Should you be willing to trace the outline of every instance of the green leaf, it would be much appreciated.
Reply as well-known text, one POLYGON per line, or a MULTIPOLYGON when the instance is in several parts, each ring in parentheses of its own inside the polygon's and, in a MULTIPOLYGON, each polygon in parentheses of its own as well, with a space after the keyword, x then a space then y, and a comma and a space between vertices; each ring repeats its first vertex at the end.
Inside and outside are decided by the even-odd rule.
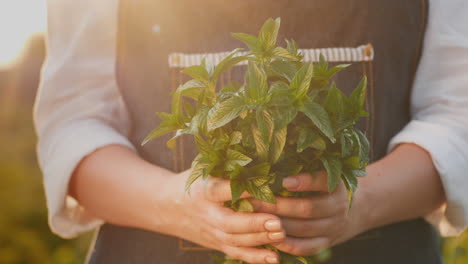
POLYGON ((209 108, 204 106, 200 108, 199 108, 197 112, 193 117, 190 122, 189 128, 189 132, 188 133, 196 135, 201 134, 199 133, 206 134, 207 132, 207 115, 208 117, 209 108))
POLYGON ((341 153, 342 157, 344 157, 349 156, 354 146, 353 142, 348 133, 341 133, 340 136, 341 153))
POLYGON ((317 260, 318 261, 321 263, 329 260, 331 257, 332 256, 331 251, 330 249, 324 249, 319 252, 319 253, 314 256, 317 260))
POLYGON ((196 107, 198 108, 202 107, 205 103, 206 100, 205 100, 208 96, 205 95, 209 92, 207 92, 207 89, 202 89, 196 100, 196 107))
POLYGON ((273 118, 269 112, 268 110, 257 110, 256 113, 256 117, 257 125, 260 131, 262 138, 265 142, 267 145, 271 138, 273 133, 274 127, 274 122, 273 118))
POLYGON ((217 80, 220 75, 225 72, 231 69, 232 67, 241 62, 248 59, 248 57, 244 56, 238 56, 234 57, 238 52, 242 50, 243 49, 235 49, 228 54, 214 69, 214 71, 212 77, 213 80, 217 80))
POLYGON ((316 67, 314 71, 317 78, 321 80, 328 80, 340 71, 350 66, 350 64, 343 64, 337 65, 331 68, 328 68, 328 63, 323 55, 324 54, 320 54, 320 59, 318 64, 316 64, 316 67))
MULTIPOLYGON (((366 82, 365 77, 348 98, 334 83, 329 87, 330 78, 348 65, 329 66, 322 55, 318 64, 305 63, 294 40, 286 40, 286 48, 276 46, 280 20, 268 19, 257 36, 238 33, 231 34, 246 44, 250 50, 245 56, 240 56, 239 49, 233 50, 217 65, 211 64, 209 60, 203 59, 201 64, 183 69, 193 79, 179 86, 173 93, 172 114, 160 114, 162 121, 146 140, 175 131, 174 137, 167 142, 174 145, 177 137, 186 134, 193 136, 199 153, 192 162, 192 171, 186 183, 186 189, 200 177, 205 178, 209 176, 230 180, 232 201, 224 203, 227 207, 236 211, 253 212, 253 207, 249 200, 240 198, 243 192, 248 192, 256 199, 272 203, 276 202, 275 194, 290 197, 304 197, 312 193, 285 192, 281 185, 282 178, 302 172, 313 173, 320 170, 326 170, 328 177, 328 192, 334 191, 342 180, 347 189, 350 206, 358 184, 357 177, 365 176, 365 166, 369 161, 369 142, 363 133, 355 128, 358 119, 366 114, 364 110, 366 82), (219 79, 245 60, 249 61, 241 84, 234 82, 225 86, 219 83, 219 79)), ((316 257, 299 257, 281 252, 281 264, 315 263, 316 257)), ((240 264, 244 262, 228 258, 220 258, 223 263, 240 264)))
POLYGON ((246 186, 247 188, 247 192, 252 195, 255 199, 262 201, 264 201, 270 203, 276 203, 276 199, 275 196, 272 191, 268 185, 266 185, 258 186, 253 183, 254 182, 248 181, 246 186))
POLYGON ((278 107, 276 111, 274 113, 275 119, 275 129, 279 130, 286 127, 296 118, 298 110, 293 106, 284 106, 282 107, 278 107))
POLYGON ((223 126, 239 116, 242 112, 246 110, 247 108, 243 99, 243 98, 235 96, 237 97, 232 97, 215 105, 209 110, 208 115, 208 130, 211 131, 222 126, 223 126))
POLYGON ((174 115, 177 121, 181 121, 179 120, 182 119, 181 113, 182 109, 180 101, 182 96, 186 96, 191 98, 196 99, 200 96, 201 90, 206 88, 206 84, 199 80, 189 80, 189 81, 179 86, 176 90, 173 95, 172 102, 172 112, 174 115))
POLYGON ((360 149, 359 153, 361 161, 363 164, 363 166, 367 165, 369 163, 370 159, 370 144, 367 138, 361 131, 358 130, 356 131, 359 138, 360 144, 360 149))
POLYGON ((291 107, 293 103, 295 100, 294 92, 289 86, 289 85, 282 81, 277 81, 272 84, 269 91, 269 94, 271 94, 271 99, 269 103, 270 105, 283 106, 291 107))
POLYGON ((247 72, 248 81, 247 84, 246 91, 250 98, 255 99, 253 100, 257 101, 261 99, 264 98, 268 90, 267 80, 267 76, 263 68, 258 64, 254 62, 249 61, 247 72))
POLYGON ((167 133, 174 131, 178 129, 178 127, 162 126, 158 126, 158 127, 151 131, 149 135, 147 135, 145 139, 142 141, 141 145, 144 145, 151 140, 160 136, 167 133))
MULTIPOLYGON (((298 258, 303 258, 282 252, 281 253, 281 264, 296 264, 305 263, 301 261, 303 260, 299 260, 298 258)), ((306 262, 305 264, 314 264, 313 262, 309 263, 306 262)))
POLYGON ((284 175, 286 177, 292 175, 294 175, 299 174, 304 167, 305 166, 298 161, 300 160, 294 159, 288 159, 290 160, 285 160, 285 162, 281 165, 283 165, 279 170, 280 174, 284 175))
POLYGON ((173 102, 175 101, 173 100, 178 100, 181 96, 185 96, 193 99, 197 99, 200 93, 200 90, 207 87, 206 83, 203 82, 198 80, 193 79, 188 81, 177 88, 173 96, 172 112, 173 111, 174 113, 174 108, 178 106, 178 104, 173 102), (174 97, 178 96, 178 98, 174 97))
POLYGON ((314 71, 314 75, 316 79, 321 80, 327 80, 327 82, 329 78, 328 75, 328 63, 322 53, 319 57, 319 62, 315 64, 314 71))
POLYGON ((358 150, 358 154, 360 158, 361 162, 361 166, 366 166, 369 162, 370 144, 367 138, 361 131, 357 129, 353 129, 352 131, 355 139, 357 143, 358 150))
POLYGON ((290 87, 289 86, 286 82, 282 81, 277 81, 271 84, 269 92, 272 93, 273 93, 281 91, 290 91, 290 87))
POLYGON ((299 131, 299 136, 297 142, 297 147, 296 151, 299 153, 301 152, 305 149, 309 147, 320 150, 325 150, 326 146, 325 142, 320 135, 309 129, 304 128, 299 131))
POLYGON ((365 104, 366 95, 367 79, 366 77, 363 77, 357 87, 352 93, 349 98, 349 103, 354 115, 354 119, 357 119, 366 114, 363 109, 365 104))
POLYGON ((353 104, 357 105, 361 108, 364 107, 367 84, 367 78, 364 76, 359 83, 356 89, 354 90, 350 96, 350 99, 353 104))
POLYGON ((268 176, 268 175, 270 171, 270 164, 267 162, 263 162, 248 168, 244 170, 244 173, 249 177, 263 177, 268 176))
POLYGON ((263 25, 260 31, 258 39, 262 48, 266 51, 275 47, 279 30, 281 20, 279 19, 281 18, 277 18, 274 20, 270 18, 263 24, 263 25))
POLYGON ((336 140, 333 134, 333 132, 328 115, 324 108, 320 105, 314 102, 310 101, 304 103, 303 107, 300 109, 313 123, 323 134, 329 138, 333 144, 336 140))
POLYGON ((345 116, 341 115, 337 115, 339 116, 334 120, 334 132, 337 133, 338 133, 343 130, 351 127, 355 125, 356 122, 353 120, 349 119, 345 116))
POLYGON ((201 66, 204 67, 207 72, 209 77, 211 77, 213 73, 214 69, 214 67, 213 63, 209 60, 206 59, 206 57, 202 59, 201 66))
POLYGON ((269 142, 265 142, 262 137, 261 133, 259 129, 256 125, 252 124, 251 127, 251 131, 256 149, 256 153, 259 159, 260 160, 264 161, 268 159, 269 147, 269 142))
POLYGON ((197 110, 195 109, 194 105, 190 102, 183 101, 183 103, 182 103, 184 111, 188 118, 193 118, 193 116, 195 116, 197 110))
POLYGON ((195 135, 197 136, 193 137, 195 138, 195 142, 197 147, 198 152, 204 155, 208 155, 208 153, 212 151, 211 145, 207 142, 200 136, 195 135))
POLYGON ((291 82, 296 72, 296 66, 292 63, 287 61, 281 60, 274 60, 270 65, 270 69, 273 74, 284 78, 291 82))
POLYGON ((286 39, 287 46, 287 50, 292 54, 296 56, 298 55, 298 46, 295 40, 288 40, 286 39))
POLYGON ((305 257, 300 256, 296 256, 296 259, 302 263, 303 264, 309 264, 309 263, 305 257))
POLYGON ((242 138, 241 145, 246 148, 251 149, 255 149, 255 144, 254 139, 252 134, 252 130, 250 121, 248 122, 247 123, 244 119, 239 122, 239 127, 241 131, 242 135, 242 138))
POLYGON ((341 90, 339 90, 336 86, 334 82, 331 87, 328 90, 327 96, 325 100, 324 107, 327 111, 327 112, 332 113, 338 115, 342 115, 344 112, 344 106, 345 108, 344 101, 345 97, 341 90))
POLYGON ((368 174, 367 173, 365 169, 362 169, 358 170, 353 170, 352 173, 357 177, 364 177, 368 174))
POLYGON ((157 127, 152 131, 150 133, 143 141, 141 144, 142 146, 151 140, 159 137, 170 132, 176 131, 177 130, 183 128, 177 121, 177 120, 174 115, 165 113, 157 113, 157 114, 162 120, 158 127, 157 127))
POLYGON ((243 91, 243 86, 236 82, 233 82, 228 85, 223 87, 218 93, 217 96, 218 101, 222 101, 234 96, 238 96, 241 92, 242 89, 243 91))
POLYGON ((293 78, 290 84, 290 87, 295 90, 297 99, 298 98, 302 98, 307 94, 313 74, 313 65, 310 63, 305 63, 297 72, 293 78))
POLYGON ((180 129, 176 130, 176 132, 174 136, 166 142, 167 147, 171 148, 169 149, 174 149, 176 141, 177 138, 185 134, 190 134, 191 132, 190 128, 183 128, 185 129, 180 129))
POLYGON ((249 177, 248 180, 258 187, 268 184, 272 183, 273 177, 269 173, 270 169, 270 165, 266 162, 264 162, 246 170, 245 174, 248 174, 249 177))
POLYGON ((220 89, 220 93, 235 93, 239 91, 241 88, 242 86, 243 85, 235 81, 234 81, 220 89))
POLYGON ((214 254, 210 254, 210 258, 211 257, 219 264, 226 264, 224 263, 225 261, 224 257, 222 257, 218 255, 214 254))
POLYGON ((342 175, 342 179, 348 192, 348 209, 351 209, 353 198, 353 197, 358 185, 358 183, 357 179, 353 173, 349 171, 344 171, 342 175))
POLYGON ((343 165, 347 168, 354 170, 356 169, 360 169, 361 167, 360 161, 360 157, 358 156, 349 156, 343 160, 343 165))
MULTIPOLYGON (((206 158, 204 155, 202 158, 202 162, 204 162, 208 164, 208 165, 203 171, 203 179, 206 179, 210 173, 216 173, 212 171, 215 169, 214 168, 219 165, 222 160, 222 156, 220 152, 218 151, 211 151, 206 158)), ((220 176, 218 173, 217 175, 213 175, 218 177, 220 176)), ((221 174, 224 175, 224 174, 225 173, 221 174)))
POLYGON ((257 186, 259 186, 259 187, 269 183, 272 182, 273 178, 269 175, 265 175, 267 176, 261 176, 253 177, 249 178, 249 182, 250 181, 257 186))
POLYGON ((212 138, 212 149, 217 150, 217 151, 220 150, 225 151, 230 142, 230 137, 226 134, 222 133, 224 134, 219 134, 215 137, 212 138))
POLYGON ((243 42, 252 52, 256 53, 260 51, 260 43, 257 37, 255 36, 243 33, 231 33, 232 36, 237 39, 243 42))
POLYGON ((232 133, 230 139, 229 145, 235 145, 240 143, 242 139, 242 133, 239 131, 235 131, 233 132, 232 133))
POLYGON ((232 179, 230 182, 231 192, 232 200, 232 204, 236 203, 244 191, 246 191, 246 187, 244 182, 240 179, 232 179))
POLYGON ((236 211, 239 212, 254 212, 254 208, 250 201, 246 199, 242 199, 240 200, 239 200, 236 206, 236 211))
POLYGON ((278 160, 283 152, 284 147, 286 142, 287 134, 287 127, 285 126, 278 130, 275 130, 273 134, 269 152, 269 159, 271 163, 271 164, 275 164, 278 160))
POLYGON ((340 64, 338 65, 337 65, 329 69, 328 70, 327 74, 328 76, 326 77, 330 78, 334 76, 335 74, 344 69, 350 66, 352 64, 340 64))
POLYGON ((278 249, 271 245, 266 244, 268 245, 264 245, 265 248, 270 250, 274 252, 278 252, 278 249))
POLYGON ((327 173, 328 179, 328 190, 330 193, 334 191, 339 183, 340 180, 340 176, 342 172, 342 165, 339 159, 336 158, 331 156, 326 156, 328 157, 324 157, 320 158, 321 161, 327 173))
POLYGON ((272 55, 280 58, 292 60, 297 60, 296 56, 295 56, 288 51, 287 49, 280 47, 275 47, 272 52, 272 55))
POLYGON ((190 192, 190 187, 198 178, 207 176, 207 172, 206 168, 210 167, 209 166, 209 163, 203 161, 203 154, 198 154, 193 161, 191 167, 191 173, 188 179, 187 179, 185 188, 186 192, 190 192))
POLYGON ((204 82, 208 82, 210 77, 209 78, 209 74, 205 67, 201 65, 196 65, 185 68, 181 71, 194 79, 204 82))
POLYGON ((243 166, 244 166, 248 164, 253 160, 251 158, 237 151, 232 149, 228 149, 226 153, 226 161, 224 167, 225 171, 231 171, 235 169, 236 165, 243 166))

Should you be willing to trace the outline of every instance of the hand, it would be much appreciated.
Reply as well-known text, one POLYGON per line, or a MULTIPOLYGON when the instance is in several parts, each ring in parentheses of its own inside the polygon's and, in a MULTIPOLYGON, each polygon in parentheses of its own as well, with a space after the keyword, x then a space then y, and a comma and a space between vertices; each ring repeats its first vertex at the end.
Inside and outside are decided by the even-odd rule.
POLYGON ((228 181, 211 178, 204 182, 199 180, 192 185, 191 196, 187 195, 184 188, 189 171, 177 174, 143 160, 134 151, 119 145, 110 145, 97 150, 85 158, 80 163, 73 175, 69 187, 71 195, 77 199, 87 212, 112 224, 140 228, 179 237, 209 248, 221 251, 234 258, 239 259, 252 263, 278 263, 277 253, 264 249, 254 248, 258 245, 281 241, 285 235, 278 217, 272 214, 260 213, 245 213, 235 212, 223 206, 223 202, 231 199, 230 185, 228 181))
MULTIPOLYGON (((272 253, 263 250, 261 254, 248 247, 228 245, 228 242, 213 246, 213 242, 200 242, 203 236, 201 227, 209 223, 217 228, 210 232, 218 234, 248 234, 249 231, 241 232, 226 231, 234 227, 235 221, 229 221, 229 215, 242 216, 242 213, 227 212, 218 201, 230 199, 229 183, 210 180, 205 188, 200 180, 192 187, 192 197, 185 197, 183 189, 188 172, 177 175, 143 160, 134 151, 119 145, 109 145, 97 150, 83 159, 73 173, 69 186, 69 193, 91 214, 113 224, 140 228, 179 236, 211 248, 219 249, 232 256, 252 262, 264 263, 263 258, 272 253), (210 206, 206 208, 196 202, 203 199, 219 206, 210 206), (190 205, 197 209, 190 213, 190 205), (257 254, 261 261, 253 261, 257 254), (191 217, 198 219, 191 224, 191 217), (209 211, 218 213, 202 214, 209 211), (130 174, 133 180, 128 181, 130 174), (228 220, 222 223, 220 219, 228 220), (227 230, 220 232, 214 230, 227 230)), ((428 152, 413 144, 402 144, 385 157, 367 167, 368 176, 359 179, 359 186, 354 198, 353 207, 347 218, 343 218, 347 203, 342 185, 333 193, 320 195, 309 198, 278 198, 278 204, 274 205, 253 201, 259 211, 278 214, 282 217, 285 231, 290 235, 278 245, 281 250, 295 254, 304 255, 313 254, 323 247, 327 247, 346 240, 361 232, 384 225, 424 216, 443 206, 446 201, 443 186, 428 152), (298 232, 305 222, 311 225, 302 232, 298 232), (303 220, 300 226, 294 224, 294 220, 303 220)), ((289 189, 293 191, 306 190, 316 190, 326 192, 326 174, 321 174, 314 180, 308 175, 292 176, 299 180, 299 187, 289 189)), ((258 225, 259 220, 246 220, 251 222, 240 229, 247 228, 253 223, 258 225)), ((278 220, 276 216, 267 214, 270 220, 278 220)), ((256 216, 266 214, 248 214, 255 219, 256 216)), ((252 234, 263 233, 266 229, 257 228, 263 230, 252 234)), ((212 241, 225 240, 218 238, 212 241)))
POLYGON ((229 181, 220 179, 210 178, 206 182, 199 180, 194 183, 190 190, 190 195, 186 194, 184 190, 185 182, 191 171, 186 171, 168 178, 170 182, 166 189, 165 203, 158 203, 165 205, 163 209, 164 215, 157 221, 162 224, 156 228, 159 232, 163 231, 168 234, 185 239, 206 247, 221 251, 231 257, 251 263, 278 263, 278 254, 266 249, 254 248, 257 246, 282 241, 285 235, 278 217, 274 215, 265 213, 248 213, 236 212, 223 206, 223 202, 231 200, 231 194, 229 181))
POLYGON ((345 241, 364 231, 364 226, 360 220, 361 204, 357 205, 356 203, 360 202, 359 190, 356 192, 352 210, 348 212, 348 201, 346 189, 342 183, 337 187, 333 193, 328 193, 327 184, 327 175, 323 172, 319 172, 314 179, 310 174, 300 174, 286 178, 283 182, 283 186, 291 191, 319 191, 323 193, 306 198, 289 198, 277 197, 277 204, 273 204, 252 200, 256 212, 261 212, 274 214, 281 217, 282 224, 288 236, 283 242, 272 244, 280 250, 294 255, 307 256, 313 255, 324 249, 345 241))

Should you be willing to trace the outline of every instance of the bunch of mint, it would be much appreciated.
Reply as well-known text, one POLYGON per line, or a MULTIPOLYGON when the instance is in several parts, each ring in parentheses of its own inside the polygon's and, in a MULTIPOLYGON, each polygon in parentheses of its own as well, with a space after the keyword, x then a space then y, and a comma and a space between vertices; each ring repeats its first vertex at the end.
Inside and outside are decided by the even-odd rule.
MULTIPOLYGON (((332 192, 342 180, 348 192, 350 206, 358 184, 357 177, 366 176, 365 167, 369 161, 369 143, 365 135, 355 127, 358 120, 367 114, 364 110, 366 91, 365 76, 348 98, 329 79, 348 65, 341 64, 331 68, 321 55, 320 62, 315 64, 304 62, 295 41, 286 40, 286 48, 276 45, 280 22, 280 18, 267 20, 257 36, 241 33, 231 34, 250 48, 247 53, 238 54, 242 49, 235 49, 218 64, 214 65, 204 59, 200 65, 185 68, 182 72, 193 78, 176 89, 172 101, 172 113, 157 113, 163 122, 148 135, 143 144, 164 134, 175 131, 174 137, 166 143, 173 148, 177 137, 186 134, 192 135, 199 153, 192 162, 191 174, 186 184, 187 191, 195 180, 209 176, 230 179, 233 200, 224 204, 236 211, 254 211, 248 199, 240 199, 241 194, 246 191, 258 200, 275 203, 275 196, 301 196, 314 195, 314 192, 293 193, 281 188, 282 178, 304 172, 314 174, 322 169, 328 173, 328 192, 332 192), (243 83, 233 82, 223 87, 218 82, 221 76, 237 65, 246 61, 247 65, 243 83)), ((280 251, 282 263, 313 263, 314 258, 295 257, 280 251)), ((225 259, 221 263, 242 263, 241 261, 225 259)))

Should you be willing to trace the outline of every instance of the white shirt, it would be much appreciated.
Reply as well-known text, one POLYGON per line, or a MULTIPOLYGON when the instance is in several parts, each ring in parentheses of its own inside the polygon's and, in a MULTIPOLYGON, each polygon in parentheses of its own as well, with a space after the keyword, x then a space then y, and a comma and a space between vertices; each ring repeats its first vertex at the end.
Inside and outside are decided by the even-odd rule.
MULTIPOLYGON (((99 148, 111 144, 118 144, 134 148, 127 138, 129 127, 128 113, 118 89, 115 76, 118 0, 48 0, 48 29, 47 42, 48 54, 42 70, 42 78, 34 109, 34 120, 39 140, 37 149, 40 165, 43 171, 50 225, 53 232, 63 237, 72 237, 101 225, 103 221, 91 215, 72 198, 67 195, 68 183, 73 170, 84 157, 99 148)), ((468 15, 468 0, 430 0, 429 20, 425 39, 423 53, 412 92, 412 121, 391 140, 389 150, 399 143, 415 143, 429 152, 440 175, 447 197, 447 204, 426 218, 445 235, 455 234, 468 225, 468 15)))

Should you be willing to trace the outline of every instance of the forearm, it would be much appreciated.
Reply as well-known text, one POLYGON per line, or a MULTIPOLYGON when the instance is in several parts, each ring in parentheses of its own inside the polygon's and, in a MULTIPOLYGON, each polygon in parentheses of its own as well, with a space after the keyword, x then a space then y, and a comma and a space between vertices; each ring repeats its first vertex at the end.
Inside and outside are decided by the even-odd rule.
POLYGON ((251 263, 265 263, 267 259, 278 259, 277 254, 267 249, 258 249, 257 246, 283 240, 284 235, 279 219, 273 215, 256 213, 254 214, 236 213, 224 207, 223 203, 231 197, 228 181, 214 181, 210 184, 198 181, 192 185, 191 197, 185 197, 184 185, 190 173, 188 170, 177 174, 156 166, 139 158, 134 152, 127 148, 117 145, 111 145, 99 149, 83 159, 73 174, 69 187, 69 193, 79 201, 81 205, 92 213, 108 222, 119 225, 129 226, 166 234, 188 240, 205 247, 217 250, 251 263))
POLYGON ((158 200, 163 200, 163 191, 169 175, 174 173, 167 170, 153 165, 145 161, 130 149, 119 145, 109 145, 94 152, 82 160, 74 172, 69 185, 69 193, 88 211, 107 222, 119 225, 135 227, 157 231, 157 220, 160 213, 158 200))
POLYGON ((430 155, 423 149, 413 144, 402 144, 384 158, 368 166, 367 170, 368 176, 361 179, 359 183, 358 193, 361 191, 361 201, 366 204, 367 215, 368 219, 366 220, 368 228, 373 228, 393 223, 425 216, 440 206, 445 202, 445 197, 443 188, 438 174, 434 166, 430 155))

